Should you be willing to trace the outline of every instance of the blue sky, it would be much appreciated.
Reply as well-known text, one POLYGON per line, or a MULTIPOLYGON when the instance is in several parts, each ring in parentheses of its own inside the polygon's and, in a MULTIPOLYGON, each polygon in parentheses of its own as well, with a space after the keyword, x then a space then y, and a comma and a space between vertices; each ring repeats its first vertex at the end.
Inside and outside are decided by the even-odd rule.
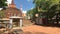
POLYGON ((14 4, 15 3, 17 8, 20 9, 20 4, 22 6, 22 10, 26 12, 28 10, 33 8, 34 7, 33 0, 14 0, 14 4))

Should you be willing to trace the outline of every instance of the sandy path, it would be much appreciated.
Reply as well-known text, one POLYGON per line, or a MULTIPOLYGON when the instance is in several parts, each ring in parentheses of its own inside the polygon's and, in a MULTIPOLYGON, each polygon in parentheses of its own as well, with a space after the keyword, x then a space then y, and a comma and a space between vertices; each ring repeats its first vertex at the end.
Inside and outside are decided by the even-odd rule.
POLYGON ((60 28, 54 27, 46 27, 34 25, 30 25, 32 26, 27 26, 22 28, 25 33, 28 34, 26 33, 35 34, 60 34, 60 28))

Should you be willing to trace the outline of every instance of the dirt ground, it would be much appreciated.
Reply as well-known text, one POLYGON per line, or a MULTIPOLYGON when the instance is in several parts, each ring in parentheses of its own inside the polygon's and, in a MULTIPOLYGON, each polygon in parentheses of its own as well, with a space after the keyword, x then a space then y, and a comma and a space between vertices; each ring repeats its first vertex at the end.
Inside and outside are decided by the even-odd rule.
POLYGON ((60 28, 56 27, 49 27, 43 26, 33 25, 34 24, 30 25, 27 24, 31 24, 31 22, 29 20, 25 20, 22 22, 26 25, 28 25, 28 26, 25 26, 22 28, 23 32, 22 34, 60 34, 60 28))
MULTIPOLYGON (((32 25, 34 24, 29 21, 31 20, 24 20, 23 23, 22 31, 20 31, 18 32, 21 34, 60 34, 60 28, 58 27, 50 27, 44 26, 32 25)), ((17 27, 12 29, 16 29, 17 30, 18 29, 19 30, 20 28, 21 27, 17 27)), ((9 32, 9 33, 13 31, 14 30, 10 31, 9 32)), ((8 33, 7 31, 6 34, 8 33)), ((5 34, 5 33, 4 32, 4 34, 5 34)))
POLYGON ((30 25, 32 26, 27 26, 22 28, 22 29, 24 33, 21 34, 60 34, 60 28, 56 27, 47 27, 34 25, 30 25))
MULTIPOLYGON (((41 26, 35 25, 32 25, 28 26, 22 27, 22 31, 18 31, 20 30, 20 27, 13 28, 16 30, 20 33, 18 34, 60 34, 60 28, 56 27, 51 27, 41 26), (17 30, 17 29, 18 29, 19 30, 17 30)), ((6 32, 3 34, 8 34, 9 33, 13 34, 12 31, 8 31, 10 32, 6 32)))

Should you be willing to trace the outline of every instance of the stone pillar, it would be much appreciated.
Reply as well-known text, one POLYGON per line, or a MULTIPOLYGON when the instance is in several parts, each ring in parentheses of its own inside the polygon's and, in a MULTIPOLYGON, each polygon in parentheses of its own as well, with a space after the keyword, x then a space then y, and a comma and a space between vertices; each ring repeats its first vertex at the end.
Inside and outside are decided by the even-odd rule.
POLYGON ((10 19, 10 28, 12 28, 12 25, 13 19, 10 19))
POLYGON ((20 19, 20 28, 22 28, 22 19, 20 19))

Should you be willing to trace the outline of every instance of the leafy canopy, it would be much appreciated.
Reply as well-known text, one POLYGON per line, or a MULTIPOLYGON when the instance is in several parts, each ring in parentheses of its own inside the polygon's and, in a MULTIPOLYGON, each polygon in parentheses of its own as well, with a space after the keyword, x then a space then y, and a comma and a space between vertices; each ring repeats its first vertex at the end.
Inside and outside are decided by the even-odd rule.
POLYGON ((2 8, 6 6, 7 6, 7 2, 6 4, 7 0, 0 0, 0 8, 2 8))

